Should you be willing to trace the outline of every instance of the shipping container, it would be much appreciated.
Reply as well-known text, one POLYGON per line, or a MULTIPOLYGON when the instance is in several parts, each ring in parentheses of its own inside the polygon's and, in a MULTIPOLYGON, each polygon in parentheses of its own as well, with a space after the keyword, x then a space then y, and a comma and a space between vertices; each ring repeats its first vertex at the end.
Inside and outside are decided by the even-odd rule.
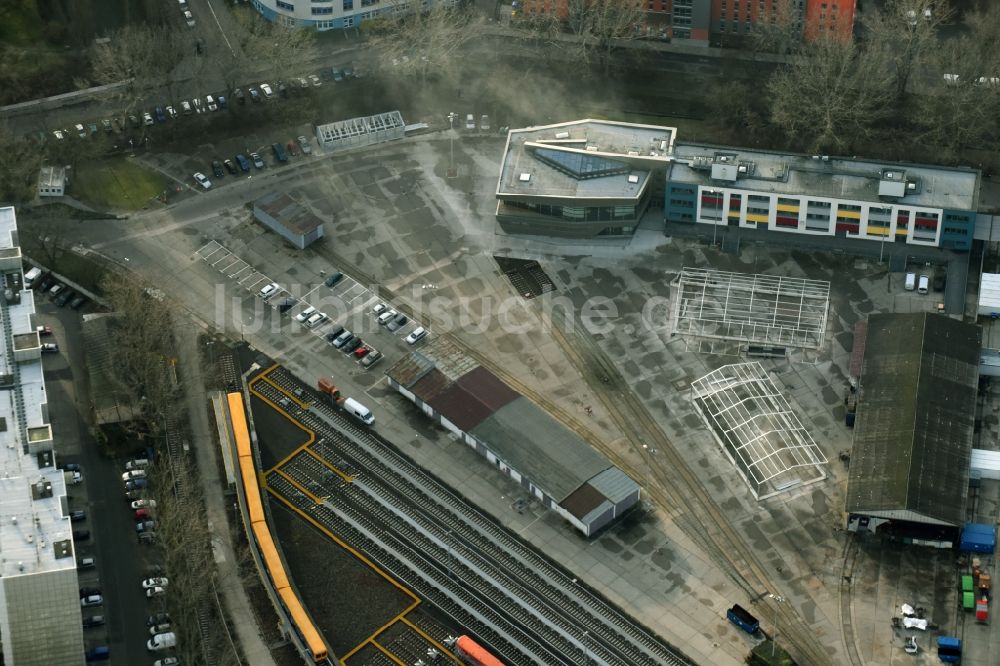
POLYGON ((954 637, 942 636, 938 638, 938 656, 940 661, 948 663, 959 663, 961 660, 962 649, 961 648, 961 640, 954 637))
POLYGON ((963 592, 963 609, 971 611, 975 608, 975 594, 971 591, 963 592))
POLYGON ((757 632, 759 628, 759 621, 754 616, 737 604, 727 610, 727 619, 734 624, 740 627, 748 633, 753 634, 757 632))
POLYGON ((992 554, 996 549, 996 529, 994 525, 973 523, 967 523, 963 529, 959 549, 964 552, 974 552, 992 554))
POLYGON ((962 589, 963 592, 972 592, 974 589, 973 576, 966 574, 961 577, 962 589))

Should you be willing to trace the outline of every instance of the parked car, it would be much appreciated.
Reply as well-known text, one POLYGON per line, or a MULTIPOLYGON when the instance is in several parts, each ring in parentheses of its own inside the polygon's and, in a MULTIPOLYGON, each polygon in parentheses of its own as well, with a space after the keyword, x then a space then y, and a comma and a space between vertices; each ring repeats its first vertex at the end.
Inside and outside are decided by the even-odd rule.
POLYGON ((265 169, 265 164, 261 157, 255 152, 250 153, 250 158, 253 163, 254 167, 258 169, 265 169))
POLYGON ((82 598, 90 596, 100 595, 101 593, 100 588, 94 587, 83 587, 79 589, 79 597, 82 598))
POLYGON ((219 109, 227 109, 228 103, 226 97, 222 95, 218 95, 216 98, 217 106, 218 104, 219 109))
POLYGON ((208 111, 213 112, 218 110, 218 106, 213 96, 211 95, 207 95, 205 100, 208 111))
POLYGON ((80 570, 92 568, 96 567, 96 559, 93 557, 85 557, 79 559, 77 568, 80 570))
MULTIPOLYGON (((158 651, 167 649, 176 646, 176 635, 172 632, 162 634, 158 634, 147 641, 147 650, 152 651, 158 651)), ((147 596, 155 596, 147 593, 147 596)))
POLYGON ((379 302, 372 308, 372 314, 377 317, 383 313, 387 309, 387 305, 385 303, 379 302))
POLYGON ((143 112, 143 124, 147 126, 152 126, 155 122, 152 116, 149 112, 143 112))
POLYGON ((137 479, 126 481, 125 488, 126 491, 141 490, 147 486, 147 480, 143 478, 137 479))
POLYGON ((136 469, 127 471, 122 474, 122 481, 130 481, 136 479, 144 479, 146 475, 145 470, 141 469, 136 469))
POLYGON ((192 108, 191 103, 185 100, 181 102, 181 110, 184 115, 190 115, 192 112, 192 108))
POLYGON ((256 103, 262 101, 261 93, 254 87, 249 87, 248 90, 251 100, 256 103))
POLYGON ((334 286, 342 280, 344 276, 343 273, 338 271, 331 274, 325 281, 325 285, 332 288, 334 286))
POLYGON ((112 125, 110 119, 102 119, 101 124, 104 131, 108 134, 112 133, 112 125))
POLYGON ((157 634, 164 633, 169 631, 171 627, 170 623, 165 623, 161 624, 155 625, 149 628, 149 634, 152 636, 157 634))
POLYGON ((321 87, 322 83, 321 79, 315 74, 310 74, 308 78, 311 83, 313 87, 321 87))
POLYGON ((333 344, 334 347, 339 349, 343 347, 346 342, 354 337, 350 330, 345 329, 334 341, 333 344))
POLYGON ((211 188, 213 183, 209 180, 206 176, 200 172, 193 173, 194 180, 203 188, 201 189, 207 190, 211 188))
POLYGON ((382 358, 382 353, 376 350, 372 350, 360 361, 360 365, 366 368, 370 367, 382 358))
POLYGON ((86 138, 87 134, 83 124, 77 123, 74 128, 76 131, 79 138, 86 138))
POLYGON ((361 339, 350 332, 344 332, 348 334, 345 338, 335 341, 334 346, 342 351, 347 352, 352 351, 356 344, 361 339))
POLYGON ((409 344, 414 344, 426 336, 427 332, 423 327, 418 327, 411 332, 404 340, 409 344))
POLYGON ((266 301, 275 295, 280 290, 280 286, 277 282, 273 282, 261 288, 258 294, 259 297, 266 301))
POLYGON ((223 163, 225 167, 230 173, 232 175, 237 175, 238 171, 235 165, 232 160, 226 159, 223 163))
POLYGON ((332 77, 335 82, 340 82, 344 80, 343 72, 338 68, 334 67, 331 71, 332 77))
POLYGON ((100 646, 96 646, 91 648, 85 652, 85 661, 89 662, 100 661, 107 661, 110 657, 110 648, 104 644, 100 646))
MULTIPOLYGON (((40 325, 36 327, 36 332, 41 336, 48 336, 53 334, 53 331, 51 327, 46 325, 40 325)), ((68 468, 64 466, 64 469, 68 469, 68 468)))
POLYGON ((81 308, 87 301, 87 298, 81 295, 78 295, 72 299, 69 304, 72 309, 77 310, 81 308))
POLYGON ((69 472, 78 472, 82 471, 81 466, 77 463, 68 463, 63 465, 62 470, 69 472))
POLYGON ((236 98, 239 104, 245 104, 245 94, 241 88, 235 88, 232 93, 232 97, 236 98))
POLYGON ((272 150, 276 158, 280 162, 287 162, 289 158, 284 148, 281 144, 276 142, 272 144, 272 150))
POLYGON ((151 509, 156 507, 156 501, 152 499, 144 498, 131 502, 130 507, 135 510, 142 509, 151 509))
POLYGON ((306 136, 302 135, 297 138, 298 144, 303 154, 308 155, 312 152, 311 146, 309 140, 306 136))
POLYGON ((102 605, 103 601, 103 597, 99 594, 84 596, 81 600, 81 607, 93 607, 102 605))
POLYGON ((343 326, 337 325, 333 327, 333 329, 328 332, 325 337, 328 343, 333 343, 336 339, 345 330, 343 326))
POLYGON ((136 532, 147 532, 155 529, 155 521, 151 520, 146 520, 136 524, 136 532))
POLYGON ((212 170, 214 176, 220 178, 224 176, 223 166, 221 162, 217 160, 213 160, 211 164, 212 170))
POLYGON ((169 613, 163 612, 149 615, 146 621, 146 626, 149 627, 156 625, 170 622, 170 617, 169 613))
POLYGON ((180 662, 177 657, 167 657, 162 659, 156 660, 153 664, 153 666, 179 666, 180 662))
POLYGON ((146 508, 140 508, 135 510, 134 517, 135 521, 144 521, 150 517, 150 511, 146 508))
POLYGON ((177 119, 178 113, 172 105, 168 105, 165 109, 168 116, 172 119, 177 119))
POLYGON ((298 150, 294 141, 288 141, 286 145, 286 149, 289 155, 294 157, 298 155, 298 150))
POLYGON ((55 305, 59 307, 64 307, 70 300, 76 296, 75 292, 68 289, 64 289, 54 300, 55 305))
POLYGON ((242 154, 235 155, 235 159, 241 171, 245 173, 249 172, 251 167, 249 160, 242 154))
POLYGON ((53 134, 56 139, 61 141, 65 139, 65 137, 68 132, 66 130, 62 130, 56 129, 58 130, 53 130, 53 134))
POLYGON ((304 77, 300 77, 294 80, 300 88, 305 89, 309 88, 309 83, 304 77))
POLYGON ((381 325, 385 325, 398 313, 394 310, 390 309, 382 312, 377 318, 378 323, 381 325))
POLYGON ((327 314, 320 312, 316 312, 308 318, 305 322, 305 327, 312 328, 319 324, 327 319, 327 314))
POLYGON ((142 585, 143 589, 147 589, 159 586, 160 587, 166 587, 169 582, 167 578, 163 577, 154 577, 142 580, 142 585))
POLYGON ((71 522, 83 522, 86 518, 86 514, 85 510, 75 510, 70 513, 71 522))
POLYGON ((260 89, 263 94, 265 98, 270 99, 274 95, 273 91, 271 87, 268 83, 260 83, 260 89))
POLYGON ((311 306, 310 306, 298 314, 295 318, 297 322, 303 323, 312 316, 316 313, 316 308, 311 306))
POLYGON ((353 67, 345 67, 343 70, 343 75, 345 79, 351 79, 355 77, 355 73, 353 67))
POLYGON ((200 98, 196 97, 192 99, 192 104, 194 108, 196 114, 200 114, 204 111, 203 104, 200 98))
POLYGON ((294 298, 289 297, 282 299, 279 303, 277 307, 279 314, 286 314, 298 301, 294 298))
POLYGON ((278 93, 281 97, 286 98, 288 97, 288 90, 286 84, 282 81, 278 80, 277 85, 278 93))
POLYGON ((163 108, 161 107, 155 107, 154 111, 155 115, 155 120, 159 123, 165 123, 167 118, 163 108))
POLYGON ((59 347, 57 343, 43 343, 41 346, 42 353, 59 353, 59 347))
POLYGON ((346 353, 350 353, 354 352, 359 348, 364 345, 364 341, 360 337, 356 337, 355 339, 346 343, 342 349, 346 353))
POLYGON ((139 118, 134 114, 129 113, 128 116, 128 120, 130 124, 133 128, 139 128, 141 125, 139 118))
POLYGON ((82 625, 84 629, 97 627, 105 624, 105 619, 103 615, 93 615, 95 616, 85 617, 82 621, 82 625))
POLYGON ((393 319, 386 324, 386 328, 391 332, 393 332, 404 326, 408 322, 408 318, 404 315, 398 312, 393 319))
POLYGON ((125 469, 127 470, 142 469, 148 467, 151 461, 147 458, 137 458, 126 462, 125 469))
POLYGON ((361 359, 371 351, 371 349, 365 345, 363 345, 355 349, 353 353, 356 359, 361 359))
POLYGON ((145 590, 146 598, 152 598, 164 595, 166 591, 164 587, 153 587, 145 590))

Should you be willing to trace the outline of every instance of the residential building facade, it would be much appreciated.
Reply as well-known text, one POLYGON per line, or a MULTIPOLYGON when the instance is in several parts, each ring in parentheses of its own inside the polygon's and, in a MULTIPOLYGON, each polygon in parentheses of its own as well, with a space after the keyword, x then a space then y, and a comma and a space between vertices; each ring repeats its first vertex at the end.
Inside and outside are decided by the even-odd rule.
POLYGON ((268 20, 290 26, 311 28, 322 31, 334 29, 347 29, 359 27, 362 22, 384 14, 401 13, 418 10, 427 10, 435 1, 453 5, 456 0, 252 0, 252 4, 257 11, 268 20))
POLYGON ((881 163, 823 156, 794 155, 716 146, 678 143, 667 171, 664 210, 665 224, 711 225, 718 227, 765 229, 779 233, 848 238, 968 251, 973 239, 979 193, 979 172, 969 169, 881 163))
POLYGON ((82 619, 73 532, 67 510, 66 476, 56 465, 41 359, 41 344, 36 327, 33 291, 24 289, 15 213, 13 207, 0 208, 0 274, 6 294, 0 298, 0 384, 10 397, 0 402, 0 521, 0 633, 3 663, 19 666, 49 666, 53 664, 85 664, 82 619))

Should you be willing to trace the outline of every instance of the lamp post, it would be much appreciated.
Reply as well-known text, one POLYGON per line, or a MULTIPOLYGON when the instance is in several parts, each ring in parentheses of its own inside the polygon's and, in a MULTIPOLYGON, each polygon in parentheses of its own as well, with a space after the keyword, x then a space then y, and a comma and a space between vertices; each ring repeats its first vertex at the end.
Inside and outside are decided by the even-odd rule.
POLYGON ((450 165, 447 174, 448 178, 453 178, 457 175, 454 164, 454 122, 458 115, 457 113, 451 112, 447 117, 450 124, 450 165))

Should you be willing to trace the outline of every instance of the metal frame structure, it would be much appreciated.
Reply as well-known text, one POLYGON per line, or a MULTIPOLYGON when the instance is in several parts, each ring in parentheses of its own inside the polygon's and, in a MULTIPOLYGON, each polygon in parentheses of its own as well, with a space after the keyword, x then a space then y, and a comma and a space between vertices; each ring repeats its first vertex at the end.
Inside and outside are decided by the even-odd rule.
POLYGON ((829 305, 830 282, 790 277, 736 273, 685 267, 680 274, 672 315, 674 333, 739 341, 756 344, 813 348, 820 348, 824 341, 829 305))
POLYGON ((813 438, 800 421, 788 402, 759 362, 725 365, 694 381, 691 388, 692 399, 706 423, 757 499, 761 500, 791 488, 824 479, 826 475, 822 467, 827 461, 813 438))

